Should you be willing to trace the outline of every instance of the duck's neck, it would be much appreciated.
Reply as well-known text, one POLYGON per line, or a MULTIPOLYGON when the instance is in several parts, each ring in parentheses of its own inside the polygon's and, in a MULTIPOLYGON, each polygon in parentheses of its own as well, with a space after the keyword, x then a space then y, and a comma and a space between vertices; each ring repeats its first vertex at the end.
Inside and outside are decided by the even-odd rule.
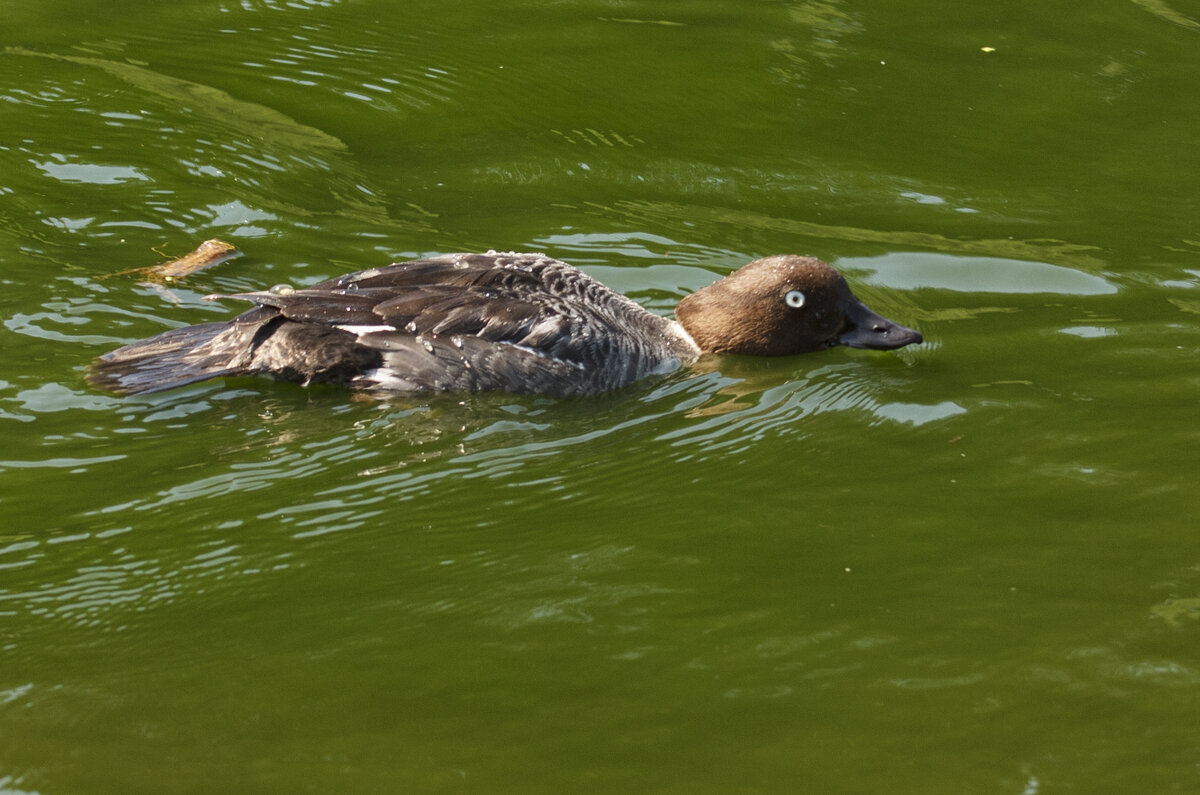
POLYGON ((683 324, 677 321, 671 321, 671 332, 675 335, 671 346, 678 351, 681 359, 689 360, 698 358, 703 351, 692 335, 683 324))

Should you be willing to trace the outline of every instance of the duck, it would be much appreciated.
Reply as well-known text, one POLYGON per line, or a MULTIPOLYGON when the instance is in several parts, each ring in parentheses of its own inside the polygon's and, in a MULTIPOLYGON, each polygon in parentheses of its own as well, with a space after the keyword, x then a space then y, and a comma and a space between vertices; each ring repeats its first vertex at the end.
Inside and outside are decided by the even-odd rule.
POLYGON ((159 392, 214 378, 261 375, 304 384, 335 383, 366 391, 397 393, 500 392, 568 397, 594 395, 619 389, 641 379, 691 365, 705 354, 788 356, 843 346, 888 351, 923 342, 922 334, 878 315, 857 299, 839 271, 814 256, 778 255, 757 259, 679 301, 673 319, 655 314, 575 267, 542 254, 492 251, 433 256, 350 273, 300 290, 280 285, 267 291, 205 296, 209 300, 235 299, 255 305, 233 319, 175 328, 106 353, 94 362, 86 378, 98 389, 123 396, 159 392))

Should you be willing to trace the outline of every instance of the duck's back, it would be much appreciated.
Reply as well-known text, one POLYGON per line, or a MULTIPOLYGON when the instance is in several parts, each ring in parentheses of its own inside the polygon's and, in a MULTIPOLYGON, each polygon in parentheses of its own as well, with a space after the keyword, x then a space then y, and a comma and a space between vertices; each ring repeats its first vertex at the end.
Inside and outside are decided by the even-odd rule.
POLYGON ((364 388, 406 392, 499 391, 561 395, 592 394, 620 387, 648 374, 672 369, 695 355, 695 346, 673 321, 654 315, 568 264, 535 254, 488 254, 442 255, 349 274, 305 289, 231 295, 259 305, 231 321, 179 329, 123 348, 102 357, 92 372, 93 382, 117 392, 149 392, 221 375, 264 373, 291 380, 343 382, 364 388))

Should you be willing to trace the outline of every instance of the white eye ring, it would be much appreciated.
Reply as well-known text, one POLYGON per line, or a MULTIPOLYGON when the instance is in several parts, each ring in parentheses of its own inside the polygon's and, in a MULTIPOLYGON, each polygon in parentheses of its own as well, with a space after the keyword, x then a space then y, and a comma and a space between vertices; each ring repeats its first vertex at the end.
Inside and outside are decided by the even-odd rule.
POLYGON ((806 298, 803 292, 796 290, 789 290, 785 296, 785 302, 789 307, 797 309, 802 307, 805 303, 806 298))

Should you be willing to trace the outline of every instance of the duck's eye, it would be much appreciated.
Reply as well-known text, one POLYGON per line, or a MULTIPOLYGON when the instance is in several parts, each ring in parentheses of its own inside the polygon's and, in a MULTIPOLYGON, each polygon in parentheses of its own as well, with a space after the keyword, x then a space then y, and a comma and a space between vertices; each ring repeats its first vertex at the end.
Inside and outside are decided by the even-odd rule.
POLYGON ((802 307, 804 304, 806 299, 804 293, 798 290, 791 290, 786 293, 785 298, 785 302, 789 307, 797 309, 802 307))

